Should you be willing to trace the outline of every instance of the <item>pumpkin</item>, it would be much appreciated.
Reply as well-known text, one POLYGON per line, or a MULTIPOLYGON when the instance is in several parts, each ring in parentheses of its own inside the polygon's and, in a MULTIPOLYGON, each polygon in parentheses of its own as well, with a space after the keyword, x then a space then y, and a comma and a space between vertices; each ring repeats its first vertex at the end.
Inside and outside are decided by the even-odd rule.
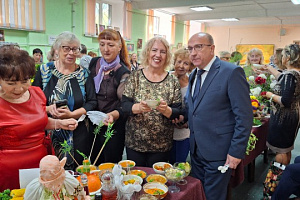
MULTIPOLYGON (((97 174, 87 174, 88 182, 88 188, 90 193, 95 192, 101 188, 101 183, 99 178, 97 174)), ((81 180, 81 176, 79 176, 78 175, 77 179, 82 185, 81 180)))

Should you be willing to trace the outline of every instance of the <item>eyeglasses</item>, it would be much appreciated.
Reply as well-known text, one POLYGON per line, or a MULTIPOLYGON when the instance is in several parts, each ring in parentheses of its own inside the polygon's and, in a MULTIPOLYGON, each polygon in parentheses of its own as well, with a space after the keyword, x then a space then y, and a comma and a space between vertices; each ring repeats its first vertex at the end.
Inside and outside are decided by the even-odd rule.
POLYGON ((78 47, 74 47, 72 48, 68 46, 62 46, 63 52, 65 53, 69 53, 72 49, 73 54, 78 54, 80 52, 80 48, 78 47))
POLYGON ((189 53, 192 53, 193 49, 197 52, 201 51, 205 46, 211 46, 213 45, 201 44, 198 44, 194 45, 194 47, 189 47, 185 48, 186 51, 187 49, 189 53))
POLYGON ((231 57, 221 57, 221 59, 228 60, 230 60, 231 57))

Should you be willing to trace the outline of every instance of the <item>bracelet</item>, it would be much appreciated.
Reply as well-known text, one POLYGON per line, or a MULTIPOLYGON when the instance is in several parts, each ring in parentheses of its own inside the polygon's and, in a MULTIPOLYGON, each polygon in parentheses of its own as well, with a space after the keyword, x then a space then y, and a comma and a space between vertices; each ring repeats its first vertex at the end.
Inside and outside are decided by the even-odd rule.
POLYGON ((271 103, 273 99, 273 98, 275 95, 276 94, 272 94, 270 99, 269 100, 271 103))
POLYGON ((56 123, 58 120, 59 119, 55 119, 55 127, 54 128, 57 132, 61 130, 56 128, 56 123))

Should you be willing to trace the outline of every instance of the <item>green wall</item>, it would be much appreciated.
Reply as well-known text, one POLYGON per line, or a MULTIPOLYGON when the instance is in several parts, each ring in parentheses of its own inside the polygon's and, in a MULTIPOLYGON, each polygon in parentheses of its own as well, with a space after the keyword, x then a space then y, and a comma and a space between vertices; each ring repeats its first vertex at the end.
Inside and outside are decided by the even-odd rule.
MULTIPOLYGON (((44 55, 44 62, 47 62, 46 57, 47 53, 50 49, 49 40, 49 36, 56 36, 60 33, 64 31, 72 31, 72 5, 70 0, 45 0, 45 9, 46 27, 45 32, 38 32, 18 30, 8 29, 4 29, 5 41, 8 42, 14 42, 19 44, 21 48, 28 51, 31 56, 33 48, 39 48, 43 51, 44 55)), ((82 43, 86 45, 88 49, 88 51, 91 50, 95 52, 99 55, 99 46, 97 40, 97 38, 84 36, 84 4, 85 0, 78 0, 74 6, 74 32, 82 43)), ((134 51, 129 53, 140 51, 142 51, 137 49, 137 40, 142 38, 143 42, 143 48, 146 43, 147 12, 139 10, 133 10, 132 15, 132 37, 130 41, 126 41, 126 43, 134 44, 134 51)), ((182 22, 176 23, 175 45, 183 41, 183 31, 184 26, 182 22)))
POLYGON ((147 12, 145 11, 133 10, 132 15, 132 33, 131 40, 126 42, 134 44, 134 51, 128 53, 133 53, 133 52, 137 53, 137 51, 141 52, 141 49, 137 49, 137 43, 138 39, 142 39, 142 46, 143 48, 146 43, 146 32, 147 16, 147 12))
MULTIPOLYGON (((40 32, 24 31, 9 29, 4 29, 5 41, 10 42, 15 42, 19 44, 21 48, 28 51, 31 56, 33 48, 39 48, 43 51, 44 55, 44 61, 46 61, 46 56, 51 47, 48 40, 49 36, 56 36, 60 33, 64 31, 72 31, 72 5, 69 0, 45 0, 45 16, 46 20, 45 25, 46 25, 45 32, 40 32)), ((84 36, 84 6, 83 4, 84 0, 78 0, 74 7, 75 14, 74 15, 74 32, 81 42, 87 46, 88 50, 92 50, 98 54, 99 54, 97 38, 89 37, 84 36)))

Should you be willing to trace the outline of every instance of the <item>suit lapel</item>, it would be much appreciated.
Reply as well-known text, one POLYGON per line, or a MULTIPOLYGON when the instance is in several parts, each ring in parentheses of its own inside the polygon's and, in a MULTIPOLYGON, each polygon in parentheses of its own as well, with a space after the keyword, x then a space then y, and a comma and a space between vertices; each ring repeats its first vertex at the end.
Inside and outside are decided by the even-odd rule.
POLYGON ((218 73, 219 72, 220 64, 220 60, 217 58, 212 65, 204 81, 199 94, 196 100, 194 110, 195 111, 202 99, 205 93, 210 85, 212 81, 218 73))

